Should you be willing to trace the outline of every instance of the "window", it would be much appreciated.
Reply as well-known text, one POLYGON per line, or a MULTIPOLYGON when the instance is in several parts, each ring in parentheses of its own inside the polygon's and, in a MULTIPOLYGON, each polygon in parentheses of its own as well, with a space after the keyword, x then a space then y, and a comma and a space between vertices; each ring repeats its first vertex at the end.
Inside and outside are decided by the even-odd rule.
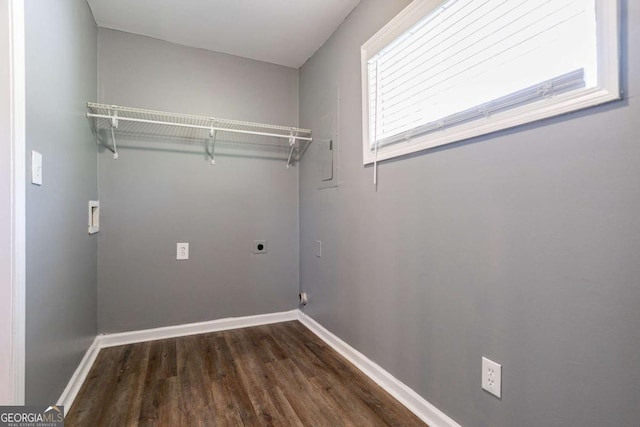
POLYGON ((453 142, 603 103, 619 98, 618 21, 618 0, 440 0, 416 0, 362 46, 363 106, 363 159, 365 164, 453 142))

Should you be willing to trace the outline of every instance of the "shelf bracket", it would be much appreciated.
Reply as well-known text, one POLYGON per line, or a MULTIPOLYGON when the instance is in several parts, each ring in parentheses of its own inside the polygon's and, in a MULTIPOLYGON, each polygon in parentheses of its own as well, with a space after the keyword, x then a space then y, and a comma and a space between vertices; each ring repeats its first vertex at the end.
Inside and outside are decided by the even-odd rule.
POLYGON ((118 159, 118 154, 115 136, 114 131, 114 129, 117 129, 119 124, 118 119, 118 112, 114 108, 112 116, 111 110, 109 111, 110 121, 110 129, 112 138, 113 148, 113 157, 114 159, 118 159))
POLYGON ((294 135, 294 131, 293 128, 290 132, 289 140, 289 144, 290 148, 287 163, 287 170, 291 166, 291 162, 294 149, 296 140, 296 135, 294 135))
POLYGON ((215 149, 216 143, 217 131, 214 127, 214 122, 211 122, 211 127, 209 131, 209 135, 212 141, 211 148, 210 157, 210 161, 211 165, 215 165, 215 149))

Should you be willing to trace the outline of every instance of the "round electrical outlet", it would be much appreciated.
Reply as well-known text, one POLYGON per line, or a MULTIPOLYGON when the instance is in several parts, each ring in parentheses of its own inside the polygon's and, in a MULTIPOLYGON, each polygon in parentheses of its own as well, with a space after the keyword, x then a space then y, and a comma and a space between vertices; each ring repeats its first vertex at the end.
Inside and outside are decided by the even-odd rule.
POLYGON ((254 240, 253 253, 256 254, 260 254, 267 253, 267 244, 266 240, 256 240, 255 242, 254 240))

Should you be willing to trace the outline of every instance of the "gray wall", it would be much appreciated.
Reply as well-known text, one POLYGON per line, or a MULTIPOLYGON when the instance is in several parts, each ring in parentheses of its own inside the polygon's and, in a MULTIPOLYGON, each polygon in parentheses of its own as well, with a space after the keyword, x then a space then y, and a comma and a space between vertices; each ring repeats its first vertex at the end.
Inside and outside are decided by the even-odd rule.
MULTIPOLYGON (((120 155, 115 161, 110 151, 103 149, 99 155, 100 194, 102 215, 99 237, 99 331, 104 332, 126 331, 223 318, 289 310, 296 307, 298 288, 298 167, 286 168, 286 152, 247 148, 232 151, 218 143, 217 165, 209 165, 203 144, 116 134, 120 155), (190 242, 191 260, 175 261, 176 242, 190 242), (253 240, 268 240, 268 254, 252 254, 253 240)), ((99 100, 104 103, 191 114, 293 126, 298 124, 298 73, 296 69, 176 45, 153 39, 100 28, 98 37, 99 65, 99 100)))
POLYGON ((63 0, 45 1, 27 0, 25 5, 26 57, 26 131, 28 162, 26 201, 26 262, 26 403, 31 404, 50 404, 56 402, 96 333, 97 239, 87 233, 87 202, 97 197, 96 145, 85 116, 85 102, 96 99, 96 26, 85 0, 63 0), (30 150, 40 151, 43 156, 43 187, 30 185, 30 150))
POLYGON ((640 418, 640 262, 640 123, 640 57, 630 54, 640 51, 640 3, 624 0, 623 73, 625 100, 380 164, 378 191, 372 185, 372 168, 362 166, 360 46, 409 1, 364 0, 325 45, 302 67, 300 78, 300 125, 313 128, 325 112, 318 103, 329 88, 338 84, 340 91, 340 187, 317 190, 315 156, 302 158, 300 183, 301 223, 301 286, 309 295, 308 314, 376 362, 464 426, 482 427, 537 426, 637 426, 640 418), (482 355, 503 364, 503 399, 499 400, 480 389, 482 355), (323 258, 314 257, 314 240, 323 241, 323 258))

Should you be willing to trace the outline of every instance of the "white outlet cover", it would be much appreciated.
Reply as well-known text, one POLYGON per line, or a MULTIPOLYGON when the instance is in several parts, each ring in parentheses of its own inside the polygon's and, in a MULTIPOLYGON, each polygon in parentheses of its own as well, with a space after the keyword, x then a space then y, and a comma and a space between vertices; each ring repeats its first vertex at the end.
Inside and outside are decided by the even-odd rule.
POLYGON ((189 258, 189 243, 177 243, 177 247, 176 258, 178 260, 188 260, 189 258))
POLYGON ((489 359, 482 357, 482 388, 492 394, 501 399, 501 365, 489 359))

